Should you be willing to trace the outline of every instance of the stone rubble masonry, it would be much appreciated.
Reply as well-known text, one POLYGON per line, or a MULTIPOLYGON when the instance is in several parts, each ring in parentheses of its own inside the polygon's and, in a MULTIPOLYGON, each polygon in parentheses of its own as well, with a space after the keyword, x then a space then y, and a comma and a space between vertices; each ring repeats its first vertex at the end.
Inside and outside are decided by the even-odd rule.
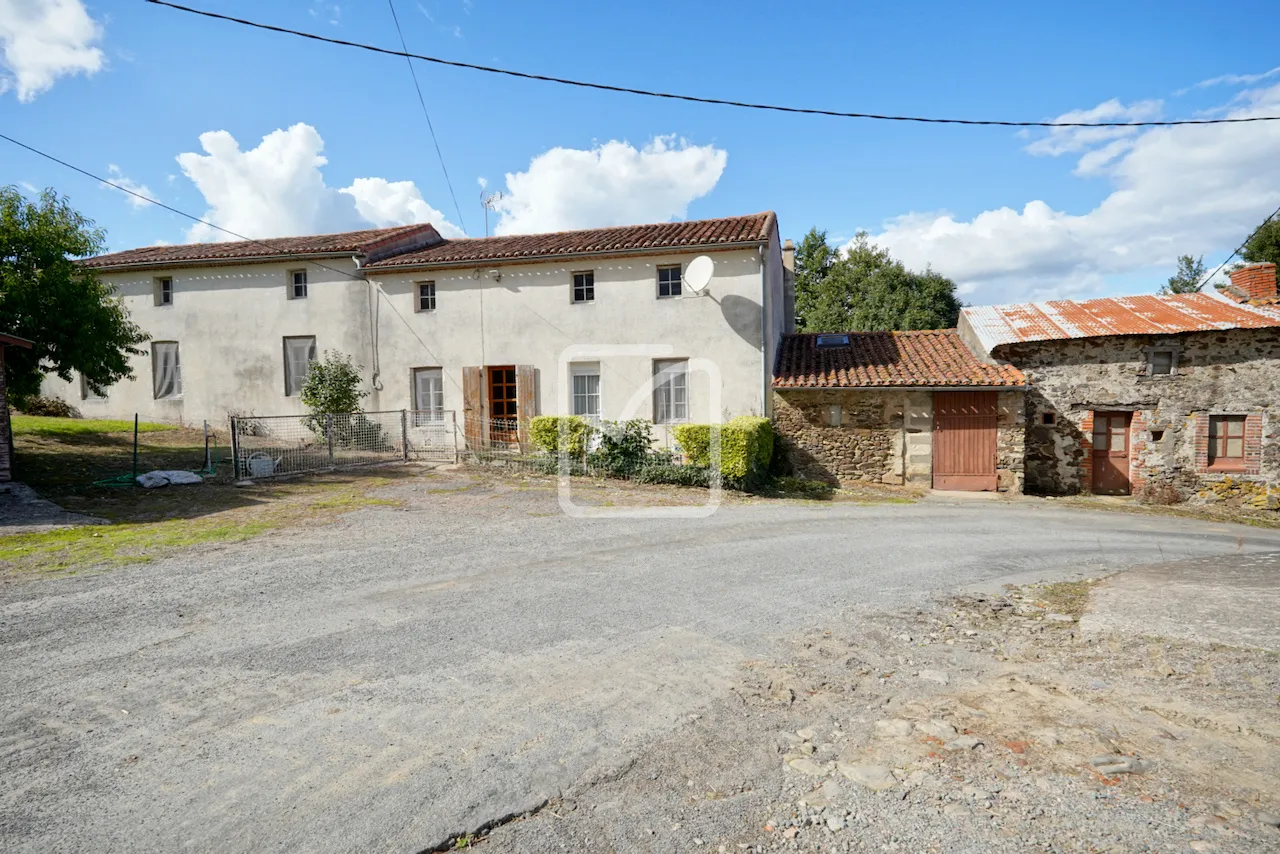
POLYGON ((1130 477, 1134 492, 1156 483, 1172 485, 1186 499, 1227 477, 1266 484, 1280 482, 1280 329, 1237 330, 1161 336, 1121 336, 1011 344, 999 347, 993 355, 1022 369, 1028 375, 1026 447, 1026 490, 1036 494, 1069 494, 1092 491, 1092 431, 1095 412, 1133 412, 1130 428, 1130 477), (1246 415, 1244 472, 1215 471, 1208 466, 1208 434, 1211 415, 1246 415), (1152 349, 1173 349, 1177 354, 1176 374, 1150 377, 1147 358, 1152 349), (1044 425, 1044 413, 1053 413, 1054 424, 1044 425))
MULTIPOLYGON (((787 389, 774 391, 774 426, 780 445, 795 473, 801 477, 847 486, 860 482, 932 486, 933 393, 929 390, 898 388, 879 390, 828 389, 787 389), (840 407, 840 425, 831 424, 832 406, 840 407)), ((999 491, 1022 492, 1025 433, 1022 389, 998 391, 997 470, 999 491)))

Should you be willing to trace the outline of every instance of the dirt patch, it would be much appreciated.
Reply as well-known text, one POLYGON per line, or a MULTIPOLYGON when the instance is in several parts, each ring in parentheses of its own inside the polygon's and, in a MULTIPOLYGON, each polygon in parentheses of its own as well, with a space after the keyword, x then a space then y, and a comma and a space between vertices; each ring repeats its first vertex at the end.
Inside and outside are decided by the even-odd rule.
POLYGON ((798 640, 786 660, 748 662, 734 695, 694 718, 672 738, 641 753, 630 770, 616 780, 570 792, 557 812, 497 829, 489 840, 497 850, 794 851, 1260 851, 1280 846, 1280 659, 1270 652, 1121 635, 1085 636, 1077 622, 1098 579, 1011 589, 1000 595, 959 597, 934 609, 910 614, 862 614, 845 626, 818 631, 798 640))

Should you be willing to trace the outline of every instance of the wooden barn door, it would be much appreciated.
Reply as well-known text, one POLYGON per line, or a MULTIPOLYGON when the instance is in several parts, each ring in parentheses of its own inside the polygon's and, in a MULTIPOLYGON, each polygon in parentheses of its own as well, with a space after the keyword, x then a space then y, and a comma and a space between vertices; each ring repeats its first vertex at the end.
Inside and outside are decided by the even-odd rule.
POLYGON ((996 392, 977 391, 973 392, 935 392, 933 397, 934 415, 933 454, 933 488, 941 490, 993 491, 997 489, 996 461, 997 455, 997 429, 998 413, 996 392))
POLYGON ((1092 489, 1095 494, 1126 495, 1132 490, 1129 475, 1130 452, 1129 435, 1132 412, 1096 412, 1094 416, 1092 442, 1093 466, 1093 478, 1092 489))

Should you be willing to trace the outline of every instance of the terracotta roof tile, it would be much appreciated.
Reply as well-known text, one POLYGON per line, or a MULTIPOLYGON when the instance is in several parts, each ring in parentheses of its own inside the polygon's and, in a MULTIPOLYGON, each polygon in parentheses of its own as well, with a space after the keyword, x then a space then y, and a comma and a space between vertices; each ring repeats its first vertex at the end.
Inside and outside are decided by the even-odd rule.
POLYGON ((902 332, 849 332, 849 346, 817 347, 817 334, 791 334, 783 337, 773 383, 774 388, 816 388, 997 386, 1020 387, 1025 385, 1025 377, 1015 367, 991 365, 980 361, 965 345, 955 329, 902 332))
POLYGON ((1127 335, 1164 334, 1244 328, 1280 327, 1280 309, 1239 304, 1218 293, 1191 294, 1138 296, 1074 301, 1068 300, 965 308, 962 313, 988 352, 999 345, 1022 342, 1127 335))
POLYGON ((552 259, 563 256, 600 255, 648 250, 656 251, 714 247, 768 241, 777 219, 772 211, 746 216, 535 234, 446 240, 422 250, 397 255, 367 266, 373 272, 407 268, 440 267, 473 263, 490 263, 552 259))
POLYGON ((427 239, 438 238, 433 227, 428 224, 415 225, 327 234, 264 239, 260 241, 241 241, 145 247, 93 257, 80 261, 83 265, 103 270, 132 267, 164 267, 208 263, 249 262, 281 257, 309 257, 333 255, 366 254, 388 241, 420 234, 427 239))

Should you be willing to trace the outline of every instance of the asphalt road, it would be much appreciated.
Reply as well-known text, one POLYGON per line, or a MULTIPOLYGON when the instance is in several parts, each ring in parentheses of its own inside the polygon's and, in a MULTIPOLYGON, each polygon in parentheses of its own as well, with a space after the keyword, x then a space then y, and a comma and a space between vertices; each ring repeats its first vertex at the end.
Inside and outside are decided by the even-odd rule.
POLYGON ((733 684, 743 660, 770 655, 781 638, 847 618, 851 606, 905 607, 961 586, 1016 578, 1062 576, 1181 558, 1280 550, 1280 532, 1127 514, 1054 509, 1038 504, 970 502, 867 506, 777 504, 727 507, 703 520, 587 520, 559 515, 552 494, 534 491, 443 493, 423 478, 395 488, 410 506, 362 510, 334 525, 100 574, 12 581, 0 586, 0 849, 7 851, 421 851, 493 820, 528 809, 584 778, 604 775, 733 684))

